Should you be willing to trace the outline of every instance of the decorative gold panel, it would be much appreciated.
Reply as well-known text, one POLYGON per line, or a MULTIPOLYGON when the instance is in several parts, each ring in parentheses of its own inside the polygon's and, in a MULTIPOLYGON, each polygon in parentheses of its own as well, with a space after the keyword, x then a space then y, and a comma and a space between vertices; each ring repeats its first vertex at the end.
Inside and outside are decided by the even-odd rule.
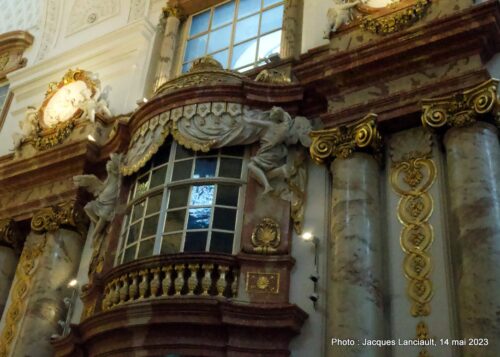
POLYGON ((279 292, 280 286, 279 282, 280 278, 280 274, 278 273, 247 272, 246 279, 246 291, 253 293, 265 293, 278 294, 279 292))
POLYGON ((281 241, 279 224, 271 218, 263 218, 261 222, 254 228, 251 239, 252 245, 254 246, 253 250, 258 253, 267 254, 271 254, 275 252, 281 241))

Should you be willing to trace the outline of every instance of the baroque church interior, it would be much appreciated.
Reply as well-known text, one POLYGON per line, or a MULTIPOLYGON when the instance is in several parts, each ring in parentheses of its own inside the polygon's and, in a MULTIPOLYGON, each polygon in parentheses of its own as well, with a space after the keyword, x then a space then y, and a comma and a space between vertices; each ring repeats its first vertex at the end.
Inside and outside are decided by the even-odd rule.
POLYGON ((500 4, 489 0, 0 0, 0 357, 244 357, 255 356, 278 357, 500 357, 500 102, 498 89, 500 74, 500 4))

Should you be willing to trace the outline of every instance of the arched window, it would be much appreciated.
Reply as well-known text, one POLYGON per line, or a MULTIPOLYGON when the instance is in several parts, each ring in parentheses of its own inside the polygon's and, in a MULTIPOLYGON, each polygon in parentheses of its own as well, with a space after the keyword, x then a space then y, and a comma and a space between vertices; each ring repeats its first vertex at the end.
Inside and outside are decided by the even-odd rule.
POLYGON ((229 147, 204 153, 195 153, 168 139, 150 161, 135 177, 130 190, 126 214, 122 231, 121 246, 117 259, 118 264, 153 255, 186 252, 210 252, 233 253, 237 247, 241 223, 243 195, 243 187, 246 182, 246 170, 243 147, 229 147))

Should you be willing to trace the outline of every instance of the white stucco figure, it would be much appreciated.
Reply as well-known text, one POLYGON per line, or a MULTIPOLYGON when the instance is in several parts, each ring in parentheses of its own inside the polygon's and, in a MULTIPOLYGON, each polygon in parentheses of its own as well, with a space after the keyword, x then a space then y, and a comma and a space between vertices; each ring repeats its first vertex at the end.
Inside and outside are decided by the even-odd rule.
POLYGON ((122 154, 111 154, 110 160, 106 163, 107 177, 105 181, 101 181, 94 175, 78 175, 73 178, 76 185, 84 188, 95 196, 97 198, 89 203, 83 208, 91 220, 95 225, 93 237, 99 235, 105 227, 113 218, 116 211, 122 178, 120 173, 120 169, 122 154))
POLYGON ((80 92, 82 98, 79 104, 80 109, 83 111, 82 117, 89 119, 93 124, 95 121, 95 115, 98 114, 108 118, 112 116, 112 114, 108 107, 108 103, 107 99, 110 91, 110 87, 106 86, 102 92, 97 86, 94 95, 92 95, 90 89, 86 88, 80 92))
POLYGON ((18 150, 26 139, 33 135, 35 133, 37 125, 37 117, 38 109, 30 106, 27 109, 24 119, 19 122, 19 128, 21 129, 21 133, 13 133, 14 150, 18 150))
POLYGON ((328 10, 327 14, 328 24, 324 34, 324 38, 328 39, 331 32, 336 32, 339 27, 352 21, 352 8, 361 3, 361 1, 347 2, 342 2, 342 0, 334 0, 334 5, 328 10))
POLYGON ((248 124, 262 127, 261 135, 259 139, 260 146, 255 156, 251 157, 248 168, 260 184, 264 185, 264 193, 268 193, 274 189, 268 180, 281 176, 289 178, 293 170, 286 161, 288 154, 288 145, 296 144, 299 140, 305 146, 310 146, 311 140, 308 135, 311 130, 311 124, 305 117, 297 117, 293 120, 290 115, 281 108, 277 107, 273 107, 270 111, 266 112, 259 118, 243 117, 248 124))

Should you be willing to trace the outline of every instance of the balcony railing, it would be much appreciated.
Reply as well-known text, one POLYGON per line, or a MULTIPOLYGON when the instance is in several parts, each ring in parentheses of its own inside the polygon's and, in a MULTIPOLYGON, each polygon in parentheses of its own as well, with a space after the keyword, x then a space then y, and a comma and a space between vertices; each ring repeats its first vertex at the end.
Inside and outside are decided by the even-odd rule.
POLYGON ((207 297, 214 296, 222 298, 232 298, 237 296, 239 268, 235 257, 223 254, 202 253, 198 254, 180 254, 164 256, 157 256, 139 260, 116 267, 104 277, 104 295, 102 303, 102 311, 108 310, 124 304, 142 301, 149 299, 171 298, 185 296, 203 296, 207 297))

